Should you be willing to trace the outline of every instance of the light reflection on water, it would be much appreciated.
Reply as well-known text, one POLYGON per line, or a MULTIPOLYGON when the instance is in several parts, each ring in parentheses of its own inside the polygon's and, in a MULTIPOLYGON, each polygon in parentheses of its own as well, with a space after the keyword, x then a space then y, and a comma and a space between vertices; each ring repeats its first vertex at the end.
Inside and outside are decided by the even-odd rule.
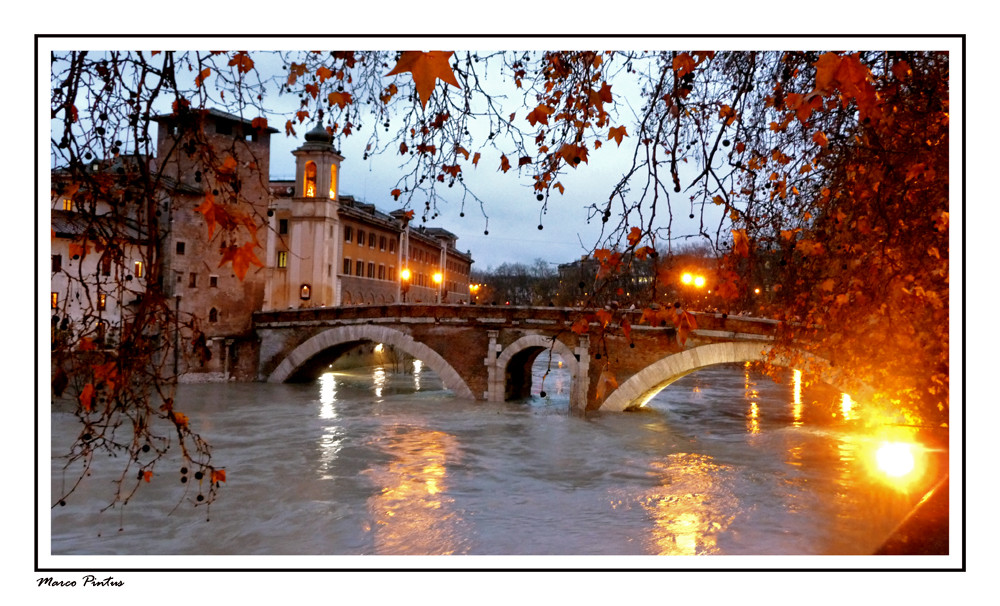
MULTIPOLYGON (((399 374, 383 368, 325 374, 313 385, 183 385, 178 395, 196 425, 211 428, 207 435, 229 478, 208 522, 186 503, 166 517, 178 499, 169 482, 144 487, 151 504, 131 503, 122 516, 95 513, 105 502, 98 497, 111 473, 99 474, 91 490, 52 512, 54 553, 246 554, 652 554, 675 555, 748 554, 871 554, 948 464, 942 453, 914 450, 918 469, 889 484, 870 461, 879 446, 902 435, 867 437, 852 433, 835 395, 818 403, 792 374, 787 384, 777 384, 740 366, 714 368, 687 376, 652 399, 644 413, 582 416, 568 411, 565 370, 536 365, 531 398, 517 403, 464 402, 443 391, 439 378, 419 363, 399 374)), ((55 415, 53 455, 75 428, 70 414, 55 415)), ((59 461, 53 460, 53 483, 57 482, 59 461)))

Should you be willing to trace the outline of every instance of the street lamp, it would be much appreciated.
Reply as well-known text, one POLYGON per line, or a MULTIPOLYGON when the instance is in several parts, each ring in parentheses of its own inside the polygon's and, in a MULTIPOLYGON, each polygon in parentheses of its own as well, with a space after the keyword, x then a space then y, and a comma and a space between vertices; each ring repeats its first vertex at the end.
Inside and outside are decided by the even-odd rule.
POLYGON ((432 277, 434 282, 437 286, 437 303, 441 304, 442 298, 442 291, 441 293, 443 278, 443 274, 440 272, 435 272, 432 277))
POLYGON ((470 296, 474 305, 478 300, 478 293, 480 289, 481 285, 479 284, 469 284, 470 296))
POLYGON ((410 285, 411 273, 408 268, 403 268, 400 273, 401 283, 401 298, 402 302, 406 303, 406 295, 409 289, 410 285))

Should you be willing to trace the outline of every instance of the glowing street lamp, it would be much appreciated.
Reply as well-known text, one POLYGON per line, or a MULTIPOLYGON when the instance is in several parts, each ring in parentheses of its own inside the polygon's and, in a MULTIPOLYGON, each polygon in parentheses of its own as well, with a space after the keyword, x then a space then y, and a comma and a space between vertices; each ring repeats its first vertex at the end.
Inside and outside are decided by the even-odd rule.
POLYGON ((695 275, 688 272, 685 272, 681 277, 682 284, 687 285, 693 285, 698 288, 701 288, 705 286, 706 280, 704 276, 699 275, 695 275))
POLYGON ((443 278, 443 274, 440 272, 435 272, 432 277, 433 281, 437 286, 438 293, 437 294, 437 303, 441 304, 442 300, 442 291, 441 293, 443 278))
POLYGON ((401 283, 400 285, 401 289, 401 301, 405 303, 406 301, 406 295, 408 291, 410 286, 411 272, 408 268, 403 268, 400 273, 401 283))

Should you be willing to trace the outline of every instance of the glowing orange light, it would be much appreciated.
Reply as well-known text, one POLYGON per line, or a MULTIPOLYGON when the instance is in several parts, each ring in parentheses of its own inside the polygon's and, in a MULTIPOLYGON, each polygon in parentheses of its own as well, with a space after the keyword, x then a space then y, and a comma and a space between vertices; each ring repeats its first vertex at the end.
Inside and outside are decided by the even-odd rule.
POLYGON ((401 278, 405 281, 409 281, 411 277, 411 273, 409 269, 405 268, 400 272, 400 274, 401 278))
POLYGON ((699 288, 704 286, 706 282, 705 278, 701 276, 696 276, 694 279, 694 285, 699 288))
POLYGON ((693 283, 694 279, 693 275, 689 273, 684 273, 681 277, 681 282, 684 284, 689 284, 693 283))
POLYGON ((879 469, 888 476, 895 478, 901 478, 911 473, 915 467, 915 460, 911 444, 902 442, 884 442, 876 452, 876 462, 879 469))
POLYGON ((443 280, 443 276, 440 272, 436 272, 433 276, 433 280, 436 284, 440 284, 443 280))

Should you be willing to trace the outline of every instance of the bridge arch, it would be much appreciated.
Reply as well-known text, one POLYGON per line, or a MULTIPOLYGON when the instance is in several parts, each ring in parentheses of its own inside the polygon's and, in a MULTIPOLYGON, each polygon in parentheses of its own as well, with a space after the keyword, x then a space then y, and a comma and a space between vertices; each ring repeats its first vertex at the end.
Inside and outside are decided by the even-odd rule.
POLYGON ((567 366, 571 376, 569 389, 571 399, 580 389, 585 396, 587 382, 585 373, 572 350, 561 341, 553 337, 533 334, 523 336, 506 347, 497 358, 496 363, 498 377, 503 379, 502 389, 495 399, 508 399, 528 396, 531 384, 531 367, 535 359, 545 350, 550 350, 559 355, 567 366))
MULTIPOLYGON (((681 378, 700 369, 717 364, 763 361, 767 358, 770 348, 758 342, 736 341, 706 344, 669 355, 650 365, 633 375, 609 395, 600 406, 599 411, 620 412, 632 407, 643 406, 664 388, 681 378)), ((827 369, 818 373, 823 381, 841 390, 840 381, 836 374, 829 371, 830 366, 828 362, 811 354, 800 352, 811 362, 812 370, 827 369)))
POLYGON ((323 351, 352 342, 369 341, 389 345, 420 360, 440 376, 444 386, 461 398, 474 399, 473 393, 461 376, 443 357, 428 346, 415 340, 407 334, 395 329, 378 325, 352 325, 331 328, 315 335, 305 341, 288 354, 268 377, 266 382, 281 383, 289 379, 297 369, 304 365, 312 358, 323 351))

